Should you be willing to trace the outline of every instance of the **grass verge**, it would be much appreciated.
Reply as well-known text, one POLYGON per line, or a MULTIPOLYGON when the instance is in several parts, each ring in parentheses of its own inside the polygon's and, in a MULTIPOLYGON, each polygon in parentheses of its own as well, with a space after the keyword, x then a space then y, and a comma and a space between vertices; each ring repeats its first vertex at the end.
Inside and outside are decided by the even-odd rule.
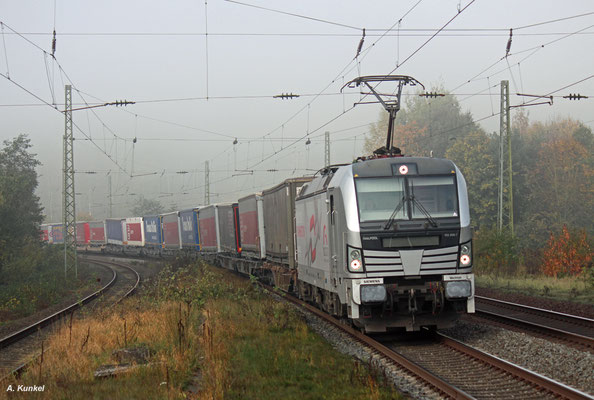
POLYGON ((512 293, 518 293, 550 299, 575 302, 589 304, 594 304, 594 291, 590 285, 583 279, 575 277, 556 278, 544 276, 536 276, 528 275, 516 277, 506 277, 483 273, 476 275, 476 286, 501 290, 512 293))
MULTIPOLYGON (((354 398, 363 399, 391 399, 400 397, 394 390, 383 383, 383 378, 363 365, 337 352, 326 342, 311 331, 302 319, 291 307, 264 294, 248 282, 225 271, 200 264, 185 267, 168 267, 144 287, 142 294, 101 315, 77 322, 71 328, 66 322, 48 342, 49 350, 14 385, 45 385, 44 392, 37 397, 51 399, 83 399, 95 398, 128 399, 334 399, 354 398), (133 361, 134 368, 113 378, 96 379, 93 374, 102 365, 118 363, 118 350, 125 349, 143 349, 148 362, 133 361)), ((0 392, 0 398, 29 398, 31 393, 6 392, 4 387, 0 392)))

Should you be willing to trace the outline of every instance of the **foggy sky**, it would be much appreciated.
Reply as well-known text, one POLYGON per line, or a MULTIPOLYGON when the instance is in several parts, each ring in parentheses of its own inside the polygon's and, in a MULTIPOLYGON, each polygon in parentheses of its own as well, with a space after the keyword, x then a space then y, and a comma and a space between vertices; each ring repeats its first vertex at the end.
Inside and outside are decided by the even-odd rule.
MULTIPOLYGON (((356 89, 339 95, 342 85, 360 75, 398 74, 411 75, 428 87, 439 84, 456 94, 463 109, 468 110, 487 132, 499 131, 499 81, 510 80, 511 105, 533 100, 514 95, 518 93, 545 95, 594 74, 594 14, 545 24, 538 23, 594 12, 591 1, 461 1, 425 0, 403 1, 307 1, 293 2, 263 1, 230 2, 160 1, 22 1, 0 1, 0 21, 4 24, 0 44, 0 72, 12 81, 0 76, 0 139, 7 140, 23 132, 29 135, 42 166, 38 193, 51 221, 61 221, 63 114, 19 87, 15 83, 62 111, 64 107, 64 84, 72 84, 74 108, 119 100, 137 101, 134 105, 74 111, 77 212, 92 212, 97 219, 106 218, 108 173, 112 178, 114 214, 126 216, 140 194, 158 200, 167 207, 186 208, 204 203, 204 161, 210 161, 211 202, 233 201, 245 194, 263 190, 289 177, 310 174, 324 165, 324 131, 331 132, 331 162, 348 162, 360 155, 368 125, 377 121, 383 109, 378 104, 351 106, 361 99, 356 89), (367 31, 359 62, 353 61, 363 28, 367 31), (451 24, 412 56, 407 58, 453 17, 451 24), (292 100, 272 99, 283 92, 303 95, 292 100), (510 56, 504 59, 510 28, 514 28, 510 56), (57 32, 55 60, 51 57, 52 30, 57 32), (317 20, 246 6, 251 4, 317 20), (305 146, 308 132, 313 144, 305 146)), ((573 101, 556 97, 553 106, 528 107, 531 122, 570 117, 594 126, 593 99, 573 101)), ((594 78, 555 93, 594 95, 594 78)), ((411 88, 404 95, 414 95, 416 88, 411 88)))

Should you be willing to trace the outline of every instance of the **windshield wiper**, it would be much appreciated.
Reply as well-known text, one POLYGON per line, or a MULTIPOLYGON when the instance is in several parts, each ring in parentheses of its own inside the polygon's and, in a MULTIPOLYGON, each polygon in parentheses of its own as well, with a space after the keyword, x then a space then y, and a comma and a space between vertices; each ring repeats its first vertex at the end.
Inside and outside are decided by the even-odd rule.
POLYGON ((406 196, 403 196, 400 202, 399 202, 386 223, 385 227, 384 225, 384 230, 386 230, 390 228, 394 221, 397 214, 402 208, 404 205, 406 201, 406 196))
POLYGON ((413 195, 409 197, 413 203, 417 205, 417 206, 420 210, 425 216, 428 222, 434 227, 438 227, 438 225, 436 221, 435 220, 420 202, 416 199, 414 195, 413 195))

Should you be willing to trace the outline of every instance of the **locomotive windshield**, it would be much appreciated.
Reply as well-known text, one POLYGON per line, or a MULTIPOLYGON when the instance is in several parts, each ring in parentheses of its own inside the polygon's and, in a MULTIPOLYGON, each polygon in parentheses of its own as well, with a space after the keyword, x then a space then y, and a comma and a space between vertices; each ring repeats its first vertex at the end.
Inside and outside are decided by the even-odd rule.
MULTIPOLYGON (((357 196, 359 205, 360 222, 370 221, 385 220, 389 219, 395 208, 405 195, 404 178, 398 177, 389 177, 385 178, 368 178, 356 179, 357 196)), ((393 218, 400 219, 405 218, 406 209, 402 206, 400 210, 393 218)))
POLYGON ((447 176, 361 178, 355 179, 359 210, 360 222, 412 219, 426 219, 428 213, 431 218, 458 217, 458 203, 457 192, 454 177, 449 175, 447 176))
POLYGON ((457 195, 456 188, 453 176, 444 176, 440 177, 422 177, 408 178, 408 185, 411 193, 417 201, 412 203, 412 219, 426 217, 420 208, 424 207, 427 212, 434 218, 447 217, 458 217, 458 212, 457 195), (420 203, 422 207, 417 206, 420 203))

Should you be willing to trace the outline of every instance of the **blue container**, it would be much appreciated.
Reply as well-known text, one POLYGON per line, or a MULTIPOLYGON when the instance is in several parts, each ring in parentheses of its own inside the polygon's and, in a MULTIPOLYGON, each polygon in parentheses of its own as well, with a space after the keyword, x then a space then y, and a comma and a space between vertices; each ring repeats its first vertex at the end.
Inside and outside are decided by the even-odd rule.
POLYGON ((51 230, 50 234, 52 238, 52 243, 55 244, 63 244, 64 242, 64 233, 63 224, 52 224, 51 226, 51 230))
POLYGON ((122 221, 126 221, 121 219, 105 219, 106 235, 106 242, 110 244, 123 245, 123 236, 122 221))
POLYGON ((198 251, 201 249, 198 226, 198 208, 180 211, 181 230, 182 248, 192 249, 198 251))
POLYGON ((162 247, 162 230, 161 217, 157 215, 157 216, 144 216, 145 236, 145 245, 152 247, 162 247))

